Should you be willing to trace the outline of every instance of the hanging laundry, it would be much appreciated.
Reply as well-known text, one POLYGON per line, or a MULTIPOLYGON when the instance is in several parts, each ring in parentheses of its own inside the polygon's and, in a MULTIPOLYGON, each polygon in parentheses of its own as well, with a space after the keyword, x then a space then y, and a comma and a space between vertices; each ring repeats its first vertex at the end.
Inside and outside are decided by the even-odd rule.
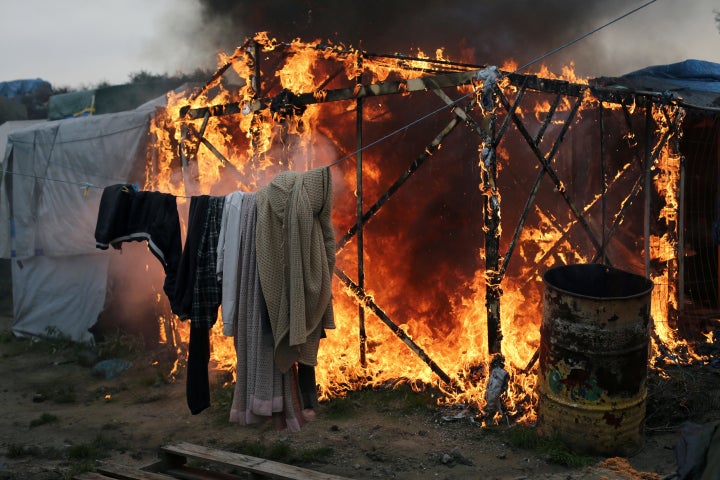
POLYGON ((198 257, 197 253, 207 218, 209 201, 210 197, 207 195, 191 196, 188 216, 186 237, 179 264, 174 295, 176 308, 172 311, 182 320, 188 320, 192 312, 192 303, 198 257))
POLYGON ((327 166, 305 172, 284 172, 277 175, 270 184, 257 191, 257 224, 256 237, 258 270, 273 332, 275 364, 284 372, 297 362, 312 366, 316 365, 320 338, 326 329, 335 328, 331 297, 332 277, 335 261, 335 241, 331 215, 332 192, 330 171, 327 166))
MULTIPOLYGON (((189 312, 190 326, 186 388, 187 405, 194 416, 210 406, 209 376, 208 369, 210 354, 210 330, 216 322, 221 299, 221 287, 216 274, 217 248, 225 197, 200 196, 191 198, 188 231, 181 261, 182 278, 177 281, 183 293, 178 292, 182 308, 189 312)), ((188 319, 187 313, 180 318, 188 319)))
POLYGON ((256 207, 256 193, 248 193, 243 196, 241 209, 228 211, 228 226, 237 225, 237 231, 226 229, 226 234, 241 239, 238 248, 235 273, 229 264, 223 272, 223 288, 228 275, 238 279, 233 299, 223 298, 223 319, 225 327, 230 326, 235 330, 236 368, 236 379, 229 421, 245 425, 273 419, 278 428, 286 428, 291 431, 298 431, 304 422, 299 397, 298 384, 293 367, 282 373, 275 364, 273 335, 258 272, 255 237, 257 212, 256 207), (229 299, 235 306, 231 317, 224 307, 229 299))
POLYGON ((118 184, 104 188, 100 202, 95 233, 96 247, 105 250, 111 246, 116 249, 121 249, 122 242, 135 241, 147 241, 150 250, 161 263, 166 275, 163 288, 174 311, 177 306, 173 301, 176 284, 176 277, 182 251, 181 247, 180 226, 175 196, 159 192, 136 191, 130 184, 118 184))
POLYGON ((227 336, 234 336, 236 332, 236 326, 229 320, 237 317, 239 270, 240 247, 243 241, 242 233, 240 227, 240 214, 244 193, 236 190, 225 197, 225 205, 223 211, 217 249, 216 271, 218 280, 222 286, 222 302, 223 334, 227 336))

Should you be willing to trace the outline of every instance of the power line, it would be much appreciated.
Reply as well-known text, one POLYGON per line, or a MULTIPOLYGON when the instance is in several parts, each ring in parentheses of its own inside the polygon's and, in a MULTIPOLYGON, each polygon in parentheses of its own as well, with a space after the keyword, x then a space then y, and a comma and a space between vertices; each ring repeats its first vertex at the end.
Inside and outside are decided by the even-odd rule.
MULTIPOLYGON (((337 165, 365 150, 376 145, 401 132, 402 132, 448 108, 455 108, 457 104, 475 93, 475 90, 462 96, 457 99, 438 108, 393 131, 342 157, 329 164, 328 167, 337 165)), ((643 9, 656 2, 658 0, 651 0, 584 34, 538 57, 515 69, 512 73, 517 73, 540 61, 541 61, 567 48, 597 32, 643 9)), ((86 182, 75 182, 26 174, 22 174, 18 172, 5 171, 4 173, 23 176, 75 185, 85 188, 102 188, 86 182)))

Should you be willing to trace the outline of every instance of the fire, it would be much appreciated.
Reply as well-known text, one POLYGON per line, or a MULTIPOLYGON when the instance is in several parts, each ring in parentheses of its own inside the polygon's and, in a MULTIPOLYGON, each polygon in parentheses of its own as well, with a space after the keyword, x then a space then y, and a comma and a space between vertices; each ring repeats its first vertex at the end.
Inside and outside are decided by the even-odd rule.
MULTIPOLYGON (((187 195, 202 194, 223 195, 235 190, 251 191, 265 185, 276 174, 286 169, 305 170, 356 156, 356 102, 328 102, 328 92, 345 88, 356 96, 362 84, 399 81, 399 93, 406 81, 446 68, 442 48, 432 58, 419 51, 415 56, 365 56, 351 47, 295 40, 285 45, 262 32, 229 56, 220 56, 220 67, 232 67, 242 84, 229 87, 216 80, 198 94, 169 94, 167 108, 158 111, 152 126, 152 143, 147 164, 145 188, 176 194, 180 208, 188 208, 187 195), (279 101, 281 92, 312 95, 313 99, 298 116, 273 107, 271 100, 279 101), (189 117, 180 111, 236 103, 242 114, 189 117), (280 60, 266 61, 270 54, 284 52, 280 60)), ((420 194, 397 193, 411 212, 391 202, 363 227, 367 300, 359 307, 356 294, 335 278, 334 305, 337 328, 322 341, 316 373, 321 399, 340 397, 355 389, 408 383, 418 390, 434 388, 440 404, 462 404, 482 410, 489 367, 485 258, 485 251, 478 244, 470 251, 444 253, 455 232, 438 241, 438 231, 407 231, 399 227, 421 215, 436 219, 453 218, 452 229, 472 223, 477 231, 482 229, 482 212, 468 208, 463 219, 440 198, 434 199, 435 191, 452 192, 443 176, 458 165, 441 164, 419 181, 426 187, 420 194), (405 345, 392 329, 377 319, 368 302, 382 306, 406 336, 452 379, 450 384, 440 381, 436 371, 405 345), (367 340, 364 366, 358 334, 358 309, 364 308, 367 340), (429 264, 435 253, 445 259, 466 255, 465 265, 429 264)), ((581 220, 536 204, 528 210, 528 222, 518 235, 516 255, 502 268, 500 307, 503 338, 502 352, 512 379, 506 399, 506 412, 518 421, 532 420, 534 403, 532 367, 540 341, 540 304, 542 300, 542 272, 555 264, 589 262, 593 255, 584 253, 577 232, 583 230, 581 220)), ((448 150, 409 149, 405 142, 389 138, 387 144, 375 141, 391 129, 401 127, 414 117, 403 117, 396 98, 382 96, 362 98, 364 145, 374 144, 363 152, 363 212, 388 189, 394 178, 409 168, 401 157, 424 154, 438 156, 448 150)), ((651 257, 668 264, 666 271, 654 273, 653 315, 657 334, 665 342, 673 341, 672 329, 664 330, 674 305, 662 300, 675 297, 672 263, 676 261, 676 236, 651 236, 651 257)), ((333 219, 340 237, 356 222, 356 172, 352 160, 334 167, 335 191, 333 219)), ((678 157, 664 147, 654 166, 656 190, 666 199, 659 218, 676 226, 678 157)), ((536 162, 525 166, 513 147, 501 143, 496 150, 499 180, 506 183, 519 164, 527 168, 530 179, 542 171, 536 162)), ((232 369, 235 353, 231 339, 214 330, 212 360, 219 368, 232 369)), ((337 265, 352 278, 357 271, 357 237, 351 237, 337 253, 337 265)), ((163 318, 163 341, 179 347, 188 342, 187 324, 163 318)), ((566 96, 559 105, 545 135, 556 134, 573 108, 566 96)), ((608 175, 607 190, 622 186, 633 170, 628 160, 608 175)), ((523 106, 536 123, 542 123, 552 106, 548 98, 539 98, 533 107, 523 106)), ((504 210, 512 195, 499 196, 506 233, 520 221, 519 209, 504 210)), ((583 84, 569 65, 559 76, 542 67, 538 76, 583 84)), ((597 193, 581 204, 580 214, 588 217, 599 209, 601 198, 597 193)), ((556 198, 570 187, 563 181, 539 195, 556 198)), ((503 77, 498 86, 511 99, 518 89, 503 77)), ((482 190, 476 152, 473 163, 475 192, 482 190)), ((599 104, 585 93, 580 112, 599 104)), ((471 92, 472 86, 458 86, 456 98, 471 92)), ((512 73, 518 65, 509 61, 500 70, 512 73)), ((552 160, 552 168, 561 168, 566 157, 552 160)), ((416 134, 431 140, 437 132, 431 130, 416 134)), ((618 201, 618 208, 631 201, 627 195, 618 201)), ((501 256, 508 247, 508 240, 501 239, 501 256)), ((661 116, 660 135, 668 120, 661 116)), ((459 174, 461 180, 468 181, 468 174, 459 174)))

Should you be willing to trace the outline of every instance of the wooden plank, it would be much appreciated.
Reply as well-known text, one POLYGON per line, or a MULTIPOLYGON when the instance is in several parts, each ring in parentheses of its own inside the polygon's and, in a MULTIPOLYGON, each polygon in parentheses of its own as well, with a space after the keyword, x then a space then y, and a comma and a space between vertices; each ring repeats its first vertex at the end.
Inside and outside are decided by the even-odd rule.
POLYGON ((174 477, 161 473, 152 472, 140 469, 112 463, 100 462, 97 467, 97 471, 111 478, 121 480, 176 480, 174 477))
POLYGON ((181 456, 198 460, 212 462, 241 469, 245 471, 275 479, 286 480, 347 480, 346 478, 269 460, 236 453, 212 449, 190 443, 182 442, 180 443, 161 447, 161 451, 175 457, 181 456))
POLYGON ((116 480, 111 477, 106 476, 96 472, 82 472, 84 473, 77 474, 73 476, 73 480, 116 480))
POLYGON ((172 475, 173 479, 186 480, 247 480, 248 476, 247 472, 242 473, 242 476, 234 475, 216 471, 212 471, 189 467, 182 467, 180 468, 167 470, 165 473, 172 475))

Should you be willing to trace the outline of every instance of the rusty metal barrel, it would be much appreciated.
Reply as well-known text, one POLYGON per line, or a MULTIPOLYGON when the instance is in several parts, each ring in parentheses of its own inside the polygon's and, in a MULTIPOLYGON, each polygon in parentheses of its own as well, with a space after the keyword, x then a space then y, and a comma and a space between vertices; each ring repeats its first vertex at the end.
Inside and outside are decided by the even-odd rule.
POLYGON ((538 434, 545 437, 559 438, 578 452, 610 456, 635 454, 643 446, 646 402, 652 281, 643 276, 599 264, 575 264, 550 268, 543 276, 544 286, 538 379, 536 389, 538 394, 537 421, 538 434))

